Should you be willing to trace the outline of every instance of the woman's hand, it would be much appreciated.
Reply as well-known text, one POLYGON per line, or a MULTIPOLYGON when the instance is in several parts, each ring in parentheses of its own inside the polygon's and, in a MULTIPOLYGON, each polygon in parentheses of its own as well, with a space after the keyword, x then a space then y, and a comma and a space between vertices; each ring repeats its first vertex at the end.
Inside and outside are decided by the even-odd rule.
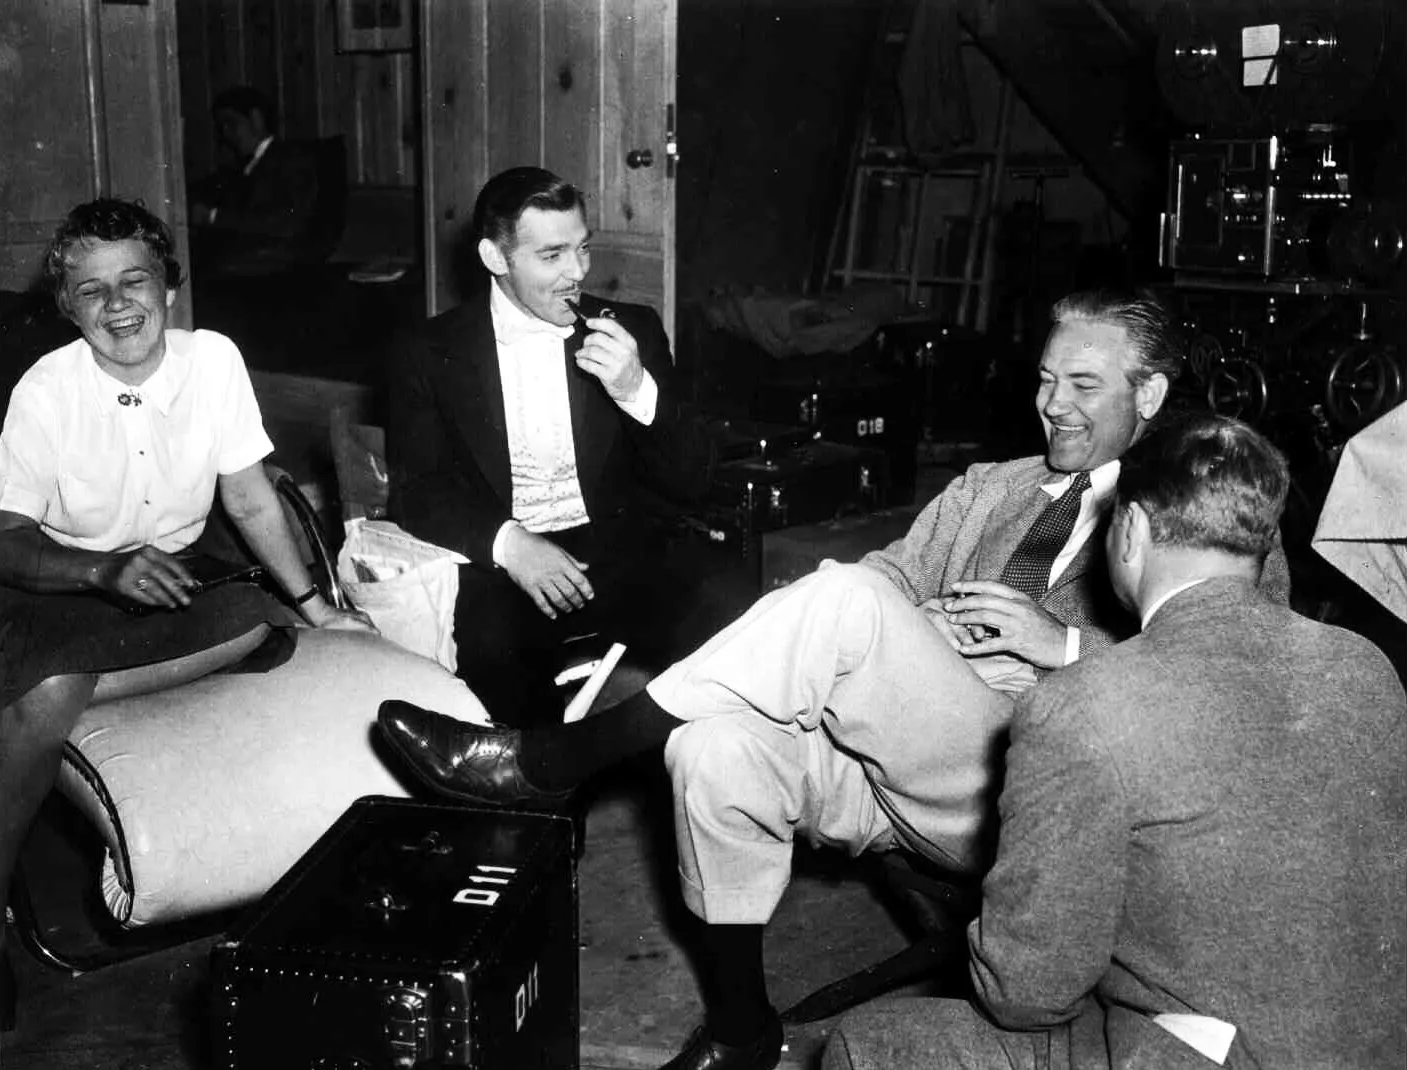
POLYGON ((99 590, 142 605, 171 609, 183 608, 191 604, 189 589, 195 585, 194 578, 183 564, 173 556, 151 545, 145 545, 133 551, 109 554, 104 561, 95 566, 94 584, 99 590))
POLYGON ((300 607, 306 620, 315 628, 333 630, 360 631, 379 634, 379 631, 366 613, 354 607, 340 609, 329 604, 320 594, 300 607))

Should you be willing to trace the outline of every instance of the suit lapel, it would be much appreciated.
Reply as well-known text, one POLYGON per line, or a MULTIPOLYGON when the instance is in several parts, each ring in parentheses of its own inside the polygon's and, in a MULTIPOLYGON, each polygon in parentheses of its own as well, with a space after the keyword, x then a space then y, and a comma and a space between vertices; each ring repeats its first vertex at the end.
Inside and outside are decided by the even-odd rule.
POLYGON ((472 300, 473 307, 453 328, 453 336, 445 340, 449 355, 446 388, 459 430, 474 459, 497 496, 506 503, 511 503, 512 490, 502 383, 488 300, 486 295, 472 300))
POLYGON ((596 486, 610 445, 611 434, 617 423, 605 409, 614 407, 598 381, 577 367, 575 359, 588 331, 579 319, 574 333, 565 342, 564 353, 578 481, 584 496, 591 496, 587 488, 596 486))
POLYGON ((1051 472, 1039 466, 1012 483, 999 504, 992 511, 982 543, 983 563, 979 574, 998 578, 1005 565, 1035 520, 1051 499, 1041 488, 1041 484, 1051 479, 1051 472))

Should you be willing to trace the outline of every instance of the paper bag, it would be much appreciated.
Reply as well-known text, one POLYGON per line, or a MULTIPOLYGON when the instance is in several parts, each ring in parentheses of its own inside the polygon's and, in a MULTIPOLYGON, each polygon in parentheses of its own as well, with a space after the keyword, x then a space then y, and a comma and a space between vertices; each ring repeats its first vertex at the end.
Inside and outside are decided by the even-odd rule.
POLYGON ((454 611, 458 593, 458 566, 469 562, 463 555, 413 537, 391 521, 354 518, 345 522, 345 538, 337 562, 339 579, 354 603, 369 615, 384 637, 414 652, 435 660, 453 673, 458 665, 454 640, 454 611))

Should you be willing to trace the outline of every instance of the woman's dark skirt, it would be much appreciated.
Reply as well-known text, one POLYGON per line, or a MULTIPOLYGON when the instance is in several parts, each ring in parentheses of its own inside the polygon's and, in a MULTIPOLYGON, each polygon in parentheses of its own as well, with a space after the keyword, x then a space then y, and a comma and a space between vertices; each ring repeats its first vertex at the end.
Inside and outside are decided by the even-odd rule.
POLYGON ((36 594, 0 586, 0 708, 7 707, 46 678, 77 673, 100 673, 138 667, 198 653, 248 633, 261 623, 285 627, 294 623, 291 613, 263 589, 251 583, 235 582, 207 590, 194 598, 190 606, 179 610, 156 609, 135 615, 98 596, 79 594, 36 594))

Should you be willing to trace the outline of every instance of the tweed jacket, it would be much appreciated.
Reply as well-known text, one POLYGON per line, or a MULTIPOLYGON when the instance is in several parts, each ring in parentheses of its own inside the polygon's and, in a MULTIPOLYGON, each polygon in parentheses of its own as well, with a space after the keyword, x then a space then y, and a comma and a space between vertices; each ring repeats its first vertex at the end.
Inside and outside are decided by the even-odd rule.
MULTIPOLYGON (((473 562, 490 562, 493 537, 512 514, 512 490, 503 391, 487 291, 430 320, 398 342, 390 392, 387 455, 390 478, 389 514, 414 535, 464 554, 473 562)), ((668 342, 657 314, 643 306, 610 302, 618 320, 636 340, 642 363, 660 388, 654 422, 646 427, 619 410, 598 380, 577 368, 574 358, 588 332, 580 322, 564 348, 578 479, 589 517, 595 522, 620 514, 654 515, 665 500, 688 501, 704 493, 709 477, 709 448, 700 423, 687 414, 672 380, 668 342)), ((596 316, 603 302, 584 294, 582 316, 596 316)))
POLYGON ((984 884, 982 915, 968 930, 978 1000, 999 1024, 1010 1029, 1051 1029, 1069 1021, 1072 1067, 1205 1067, 1213 1064, 1151 1023, 1151 1014, 1188 1013, 1220 1018, 1238 1029, 1226 1065, 1264 1069, 1402 1067, 1407 1049, 1407 696, 1387 659, 1367 640, 1276 606, 1243 581, 1219 577, 1172 596, 1139 636, 1053 675, 1023 698, 1015 714, 1001 800, 999 855, 984 884))
MULTIPOLYGON (((1038 455, 1006 462, 973 464, 922 511, 904 538, 865 556, 861 562, 883 572, 915 604, 949 593, 955 580, 996 579, 1032 523, 1051 499, 1040 487, 1058 477, 1038 455)), ((1081 655, 1113 644, 1137 631, 1137 621, 1117 603, 1105 573, 1102 524, 1083 546, 1039 603, 1066 626, 1080 628, 1081 655)), ((1267 561, 1260 587, 1276 602, 1289 602, 1289 569, 1282 550, 1277 546, 1267 561)))

